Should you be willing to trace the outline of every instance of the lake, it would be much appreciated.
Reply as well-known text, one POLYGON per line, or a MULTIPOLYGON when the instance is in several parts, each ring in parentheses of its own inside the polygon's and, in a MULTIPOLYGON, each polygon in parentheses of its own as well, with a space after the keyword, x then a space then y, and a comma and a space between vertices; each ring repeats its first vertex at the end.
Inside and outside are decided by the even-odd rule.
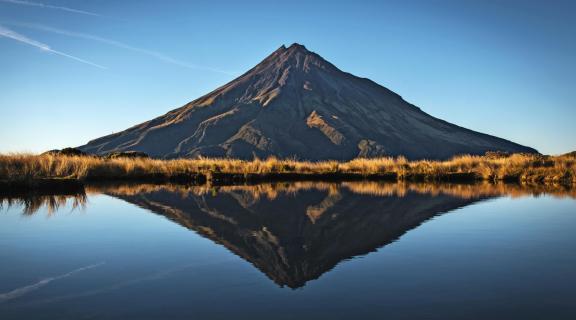
POLYGON ((248 186, 108 185, 88 186, 82 194, 0 195, 0 319, 402 319, 576 319, 576 191, 560 187, 525 187, 516 185, 412 184, 366 182, 323 183, 319 182, 292 182, 248 186))

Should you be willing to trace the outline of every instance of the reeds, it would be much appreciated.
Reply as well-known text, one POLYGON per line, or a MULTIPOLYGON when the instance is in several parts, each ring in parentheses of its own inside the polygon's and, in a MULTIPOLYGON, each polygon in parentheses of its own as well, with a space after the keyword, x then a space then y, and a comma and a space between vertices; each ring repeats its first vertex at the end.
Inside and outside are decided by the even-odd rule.
POLYGON ((234 159, 214 159, 208 158, 164 160, 141 158, 124 158, 108 159, 90 156, 81 156, 17 154, 0 155, 0 181, 28 181, 38 179, 70 178, 85 181, 99 180, 103 181, 129 179, 133 180, 158 179, 164 180, 179 179, 191 180, 216 176, 225 176, 261 178, 272 177, 278 181, 285 177, 296 177, 304 179, 310 176, 316 176, 322 178, 374 178, 384 177, 395 180, 423 181, 464 180, 506 181, 534 183, 551 183, 572 184, 576 183, 576 158, 570 155, 558 156, 547 156, 527 154, 515 154, 504 156, 458 156, 446 161, 409 161, 402 157, 375 158, 371 159, 360 158, 345 162, 331 161, 309 162, 311 161, 282 160, 272 157, 264 160, 256 159, 249 161, 234 159))

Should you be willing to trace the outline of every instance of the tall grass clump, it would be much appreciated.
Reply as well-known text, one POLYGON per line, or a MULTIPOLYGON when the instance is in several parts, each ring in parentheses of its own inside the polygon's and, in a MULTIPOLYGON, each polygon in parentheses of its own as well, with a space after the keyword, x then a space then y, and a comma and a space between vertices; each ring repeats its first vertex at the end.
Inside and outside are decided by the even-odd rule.
POLYGON ((227 175, 240 177, 273 177, 277 178, 298 176, 304 178, 315 175, 345 179, 351 177, 378 179, 384 177, 400 180, 434 181, 459 179, 468 180, 503 181, 574 184, 576 180, 576 157, 568 154, 563 156, 548 156, 525 154, 475 156, 469 155, 458 156, 446 161, 435 161, 429 160, 409 161, 403 157, 359 158, 344 162, 332 161, 320 161, 316 162, 273 158, 248 160, 207 158, 163 160, 147 158, 106 158, 94 156, 61 155, 47 154, 38 155, 30 154, 2 154, 0 158, 0 181, 26 181, 50 178, 66 178, 87 181, 91 180, 146 179, 192 179, 217 175, 227 175))

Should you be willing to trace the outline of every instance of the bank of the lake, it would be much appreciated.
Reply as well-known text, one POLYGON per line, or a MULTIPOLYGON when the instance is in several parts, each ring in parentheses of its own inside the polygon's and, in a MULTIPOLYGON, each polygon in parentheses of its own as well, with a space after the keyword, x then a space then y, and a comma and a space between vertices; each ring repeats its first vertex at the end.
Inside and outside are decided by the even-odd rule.
POLYGON ((460 155, 445 161, 433 161, 429 160, 409 161, 403 157, 376 158, 372 159, 360 158, 345 162, 331 161, 313 162, 271 158, 265 160, 211 159, 206 158, 192 159, 176 159, 168 160, 145 158, 109 158, 81 155, 41 154, 10 154, 0 156, 0 190, 27 189, 76 188, 86 182, 105 181, 169 182, 219 185, 273 181, 351 181, 356 180, 438 182, 475 182, 480 181, 540 184, 559 184, 571 186, 576 183, 576 157, 572 154, 557 156, 548 156, 532 154, 492 154, 484 156, 460 155))

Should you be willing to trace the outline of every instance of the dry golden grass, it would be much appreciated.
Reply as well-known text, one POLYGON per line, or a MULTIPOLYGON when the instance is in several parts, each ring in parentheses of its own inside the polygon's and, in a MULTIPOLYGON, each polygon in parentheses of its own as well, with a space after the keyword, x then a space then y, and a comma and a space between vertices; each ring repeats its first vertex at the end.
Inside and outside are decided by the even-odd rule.
POLYGON ((228 174, 241 176, 252 175, 258 176, 290 174, 303 175, 318 174, 337 177, 348 175, 362 176, 393 175, 399 180, 428 180, 433 181, 456 175, 461 175, 468 179, 495 181, 503 180, 536 183, 555 183, 572 184, 576 183, 576 158, 572 156, 548 156, 521 154, 515 154, 505 157, 473 156, 459 156, 447 161, 407 161, 404 157, 393 158, 355 159, 347 162, 327 161, 314 162, 290 160, 281 160, 274 158, 263 160, 257 159, 249 161, 234 159, 210 159, 206 158, 194 159, 161 160, 141 158, 129 158, 107 159, 89 156, 80 156, 17 154, 0 155, 0 181, 22 181, 46 178, 73 178, 83 180, 102 180, 159 178, 168 179, 178 177, 189 177, 197 175, 210 176, 216 174, 228 174))

